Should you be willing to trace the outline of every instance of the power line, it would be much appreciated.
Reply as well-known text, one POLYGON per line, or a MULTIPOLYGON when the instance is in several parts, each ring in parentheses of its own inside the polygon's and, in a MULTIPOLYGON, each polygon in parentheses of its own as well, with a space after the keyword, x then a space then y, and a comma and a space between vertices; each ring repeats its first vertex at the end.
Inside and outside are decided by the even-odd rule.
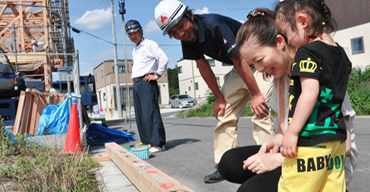
MULTIPOLYGON (((114 45, 114 43, 110 41, 106 40, 102 38, 87 32, 80 29, 74 28, 76 27, 71 26, 72 31, 78 33, 82 32, 96 38, 101 40, 112 45, 114 45)), ((157 44, 160 46, 180 46, 180 44, 157 44)), ((133 44, 126 44, 126 46, 136 46, 133 44)), ((117 46, 124 46, 124 44, 117 44, 117 46)))

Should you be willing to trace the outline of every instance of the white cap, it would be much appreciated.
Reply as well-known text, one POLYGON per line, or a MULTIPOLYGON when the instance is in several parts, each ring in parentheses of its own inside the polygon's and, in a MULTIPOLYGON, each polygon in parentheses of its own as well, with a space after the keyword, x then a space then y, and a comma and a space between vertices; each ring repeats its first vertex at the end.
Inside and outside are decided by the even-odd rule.
POLYGON ((182 3, 176 0, 163 0, 156 6, 154 15, 157 25, 159 26, 163 33, 163 35, 167 34, 168 30, 179 22, 184 14, 185 14, 187 10, 187 6, 186 6, 182 3))

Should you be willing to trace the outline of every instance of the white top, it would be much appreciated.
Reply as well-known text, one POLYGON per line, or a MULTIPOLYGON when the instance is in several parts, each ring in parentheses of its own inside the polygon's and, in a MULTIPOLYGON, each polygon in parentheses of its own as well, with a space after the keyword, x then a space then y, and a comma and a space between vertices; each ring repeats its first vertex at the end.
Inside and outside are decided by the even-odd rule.
POLYGON ((32 45, 33 52, 41 51, 45 49, 42 47, 44 46, 44 42, 37 42, 34 40, 31 41, 32 45))
POLYGON ((137 46, 135 46, 132 52, 133 58, 133 66, 131 79, 143 76, 150 73, 154 73, 159 75, 160 76, 167 70, 168 58, 165 54, 162 49, 160 49, 157 43, 151 40, 145 39, 141 41, 141 43, 137 46), (157 64, 158 61, 158 66, 157 64))

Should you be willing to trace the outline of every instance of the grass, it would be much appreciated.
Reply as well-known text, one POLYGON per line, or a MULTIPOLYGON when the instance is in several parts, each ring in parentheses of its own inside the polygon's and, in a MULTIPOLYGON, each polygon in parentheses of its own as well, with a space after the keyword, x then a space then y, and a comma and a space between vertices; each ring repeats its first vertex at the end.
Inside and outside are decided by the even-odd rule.
POLYGON ((0 149, 0 191, 4 190, 5 191, 99 191, 99 184, 96 178, 95 173, 100 166, 98 162, 94 162, 89 154, 85 152, 79 154, 67 155, 61 155, 61 150, 57 148, 43 147, 39 146, 31 140, 27 140, 25 136, 19 134, 15 135, 16 144, 12 143, 6 132, 1 119, 0 121, 0 140, 1 144, 0 149))
MULTIPOLYGON (((213 103, 211 104, 208 103, 203 105, 198 108, 194 108, 187 110, 180 111, 179 113, 174 116, 182 118, 187 117, 213 117, 213 103)), ((241 116, 252 116, 253 114, 249 107, 250 103, 248 103, 244 109, 241 116)), ((276 116, 278 114, 273 110, 271 110, 271 114, 272 116, 276 116)))

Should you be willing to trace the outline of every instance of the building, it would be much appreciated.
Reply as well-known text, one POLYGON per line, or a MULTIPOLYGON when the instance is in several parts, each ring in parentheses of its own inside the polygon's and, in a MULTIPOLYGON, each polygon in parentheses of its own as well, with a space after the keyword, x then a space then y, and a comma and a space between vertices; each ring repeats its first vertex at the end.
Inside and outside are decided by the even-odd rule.
MULTIPOLYGON (((116 85, 114 67, 114 60, 105 60, 93 69, 95 79, 96 91, 99 108, 105 112, 109 111, 112 109, 117 110, 116 101, 116 85)), ((118 60, 118 66, 120 87, 121 103, 127 104, 128 100, 126 88, 126 81, 125 60, 118 60)), ((169 100, 169 96, 168 79, 167 72, 165 72, 158 81, 159 91, 160 91, 159 104, 168 104, 169 100)), ((133 98, 133 88, 131 78, 131 73, 133 64, 133 60, 127 60, 128 66, 128 83, 127 83, 129 90, 131 107, 134 105, 133 98)))
POLYGON ((71 66, 74 59, 73 53, 75 52, 73 39, 71 38, 70 31, 69 11, 68 6, 68 0, 8 0, 0 2, 0 44, 2 48, 6 53, 13 67, 17 72, 21 72, 33 78, 41 79, 44 83, 44 90, 49 91, 51 87, 51 73, 55 71, 60 67, 71 66))
MULTIPOLYGON (((198 100, 207 97, 210 92, 211 92, 208 86, 201 76, 196 63, 194 60, 188 60, 182 59, 177 62, 178 75, 179 85, 179 90, 180 94, 187 94, 192 97, 198 99, 198 100)), ((217 82, 220 88, 221 88, 224 82, 224 77, 233 67, 233 65, 228 65, 207 56, 205 56, 213 71, 216 77, 217 82)))
POLYGON ((357 67, 363 69, 370 64, 370 11, 369 13, 370 5, 370 0, 325 0, 326 3, 330 9, 333 17, 336 21, 338 26, 337 30, 333 35, 333 39, 341 45, 346 51, 348 56, 352 62, 353 67, 357 67))

